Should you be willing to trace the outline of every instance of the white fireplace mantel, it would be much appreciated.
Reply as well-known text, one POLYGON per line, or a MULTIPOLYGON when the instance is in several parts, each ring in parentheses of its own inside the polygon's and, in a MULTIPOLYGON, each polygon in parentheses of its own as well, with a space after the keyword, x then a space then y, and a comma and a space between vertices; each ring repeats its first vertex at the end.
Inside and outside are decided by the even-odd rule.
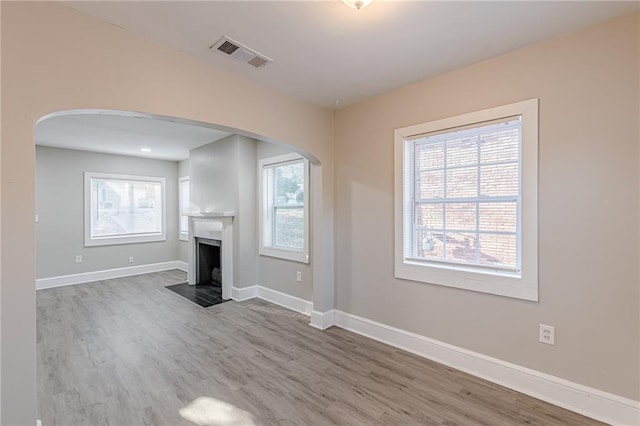
POLYGON ((196 285, 196 272, 197 262, 196 243, 195 238, 204 238, 217 240, 221 241, 222 297, 225 300, 231 298, 231 290, 233 286, 233 224, 235 212, 231 211, 223 211, 219 212, 191 212, 184 215, 188 217, 189 242, 188 263, 188 282, 192 285, 196 285))

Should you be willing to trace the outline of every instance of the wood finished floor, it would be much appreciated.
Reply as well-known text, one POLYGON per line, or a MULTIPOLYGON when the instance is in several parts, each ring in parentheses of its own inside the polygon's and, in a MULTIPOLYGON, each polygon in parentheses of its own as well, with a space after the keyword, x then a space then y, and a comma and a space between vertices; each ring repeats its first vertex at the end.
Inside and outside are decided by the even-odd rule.
POLYGON ((38 291, 37 296, 37 328, 39 416, 44 426, 63 425, 213 425, 220 426, 261 425, 508 425, 525 424, 548 425, 594 425, 598 422, 366 338, 335 327, 323 332, 309 326, 307 317, 262 301, 232 302, 203 308, 164 288, 168 284, 183 282, 186 276, 178 270, 38 291), (213 411, 190 411, 195 424, 180 416, 180 409, 209 401, 198 397, 208 397, 231 404, 213 411))

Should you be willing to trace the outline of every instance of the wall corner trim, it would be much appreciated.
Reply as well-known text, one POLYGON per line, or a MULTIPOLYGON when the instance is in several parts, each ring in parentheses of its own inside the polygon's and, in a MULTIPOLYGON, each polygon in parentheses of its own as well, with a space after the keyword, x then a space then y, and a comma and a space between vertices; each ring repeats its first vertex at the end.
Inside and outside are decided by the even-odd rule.
POLYGON ((310 324, 311 326, 321 330, 324 330, 336 324, 336 310, 331 310, 324 312, 314 311, 311 312, 310 324))
MULTIPOLYGON (((481 378, 594 419, 615 425, 638 425, 640 418, 640 402, 575 383, 570 381, 458 347, 436 340, 341 311, 335 311, 335 325, 342 328, 415 354, 481 378)), ((312 326, 314 317, 315 310, 312 314, 312 326)))
POLYGON ((174 269, 184 270, 183 265, 186 262, 176 261, 165 262, 157 263, 105 270, 68 275, 46 278, 36 279, 36 289, 39 290, 63 286, 85 283, 110 279, 156 272, 166 271, 174 269))

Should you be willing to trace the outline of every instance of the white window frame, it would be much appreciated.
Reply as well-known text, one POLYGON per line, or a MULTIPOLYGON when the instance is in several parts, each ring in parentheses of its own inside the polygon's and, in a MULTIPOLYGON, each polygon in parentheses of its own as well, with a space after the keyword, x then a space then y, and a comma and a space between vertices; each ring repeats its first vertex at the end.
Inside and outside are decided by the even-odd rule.
MULTIPOLYGON (((183 198, 185 194, 183 193, 182 184, 183 182, 188 181, 190 186, 190 176, 183 176, 178 179, 178 191, 179 195, 178 204, 179 213, 178 226, 179 240, 184 241, 188 241, 188 230, 185 232, 183 232, 182 227, 182 219, 187 212, 183 211, 182 207, 183 203, 183 198)), ((187 227, 188 229, 188 222, 187 227)))
POLYGON ((259 255, 274 257, 309 264, 309 202, 310 198, 309 187, 309 181, 310 177, 308 160, 298 154, 293 153, 262 159, 258 161, 259 189, 259 255), (268 192, 267 188, 268 182, 266 178, 266 169, 281 164, 294 162, 303 161, 304 167, 304 248, 300 250, 287 249, 270 245, 273 215, 271 213, 272 202, 268 198, 268 192))
POLYGON ((166 241, 166 186, 164 177, 154 177, 104 173, 84 172, 84 247, 127 244, 166 241), (131 181, 152 182, 161 184, 162 208, 161 233, 154 233, 118 236, 94 237, 91 236, 91 180, 95 178, 111 179, 131 181))
POLYGON ((538 301, 538 98, 523 101, 398 129, 396 129, 394 137, 395 151, 395 277, 410 280, 534 301, 538 301), (501 119, 514 116, 522 116, 520 171, 520 211, 521 217, 520 239, 521 270, 516 272, 495 270, 470 266, 431 262, 417 262, 404 258, 404 211, 412 205, 411 200, 405 200, 404 181, 405 140, 424 134, 501 119))

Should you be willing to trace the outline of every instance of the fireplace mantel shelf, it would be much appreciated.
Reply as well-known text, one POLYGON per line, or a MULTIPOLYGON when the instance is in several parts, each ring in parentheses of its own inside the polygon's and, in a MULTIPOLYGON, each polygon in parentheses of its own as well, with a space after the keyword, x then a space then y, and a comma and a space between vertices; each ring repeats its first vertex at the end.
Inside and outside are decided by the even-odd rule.
POLYGON ((185 216, 196 218, 206 218, 229 217, 234 217, 236 212, 232 211, 220 211, 218 212, 190 212, 184 213, 184 217, 185 216))

